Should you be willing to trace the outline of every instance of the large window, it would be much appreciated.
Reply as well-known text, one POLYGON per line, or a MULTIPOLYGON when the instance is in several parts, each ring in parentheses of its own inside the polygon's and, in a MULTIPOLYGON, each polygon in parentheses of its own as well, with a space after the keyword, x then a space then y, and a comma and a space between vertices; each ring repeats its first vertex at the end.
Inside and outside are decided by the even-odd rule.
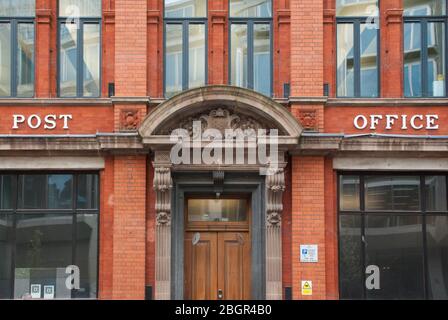
POLYGON ((447 93, 446 74, 447 76, 446 54, 447 50, 446 29, 448 18, 446 10, 447 4, 445 0, 404 0, 404 7, 404 95, 407 97, 445 97, 447 93))
POLYGON ((35 18, 35 0, 0 0, 0 97, 32 97, 34 94, 34 73, 35 39, 34 16, 35 18))
POLYGON ((236 86, 249 88, 269 96, 272 94, 272 4, 270 0, 229 0, 230 10, 230 83, 236 86))
POLYGON ((447 196, 447 176, 438 174, 430 175, 420 175, 352 174, 348 173, 339 176, 339 256, 340 298, 348 299, 448 299, 448 219, 447 196), (377 287, 370 286, 376 282, 377 287), (377 275, 371 272, 376 269, 377 275))
POLYGON ((379 49, 379 41, 378 0, 337 0, 337 97, 359 97, 374 98, 379 96, 379 69, 378 65, 379 49))
POLYGON ((184 90, 202 86, 206 84, 206 64, 207 48, 206 44, 207 16, 207 0, 165 0, 165 96, 169 98, 178 93, 184 90))
POLYGON ((101 0, 59 0, 59 72, 58 91, 60 97, 100 97, 101 49, 101 0))
POLYGON ((45 298, 54 299, 81 298, 96 298, 98 283, 98 219, 99 205, 98 174, 81 174, 21 174, 5 173, 0 176, 0 299, 12 299, 45 298), (67 279, 72 274, 66 272, 68 266, 76 266, 79 270, 79 288, 67 286, 67 279))

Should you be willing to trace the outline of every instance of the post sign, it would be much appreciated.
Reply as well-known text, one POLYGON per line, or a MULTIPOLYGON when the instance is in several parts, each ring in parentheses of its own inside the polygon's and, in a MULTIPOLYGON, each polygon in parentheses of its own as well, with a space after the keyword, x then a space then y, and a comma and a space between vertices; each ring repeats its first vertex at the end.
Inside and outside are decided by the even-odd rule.
POLYGON ((70 114, 59 114, 61 115, 51 114, 42 116, 35 114, 27 116, 20 114, 14 114, 12 117, 12 129, 17 130, 26 127, 30 129, 38 129, 53 130, 59 128, 59 127, 65 130, 69 130, 69 121, 73 119, 73 116, 70 114))
POLYGON ((307 263, 314 263, 318 262, 318 245, 313 244, 311 245, 300 245, 300 262, 307 263))

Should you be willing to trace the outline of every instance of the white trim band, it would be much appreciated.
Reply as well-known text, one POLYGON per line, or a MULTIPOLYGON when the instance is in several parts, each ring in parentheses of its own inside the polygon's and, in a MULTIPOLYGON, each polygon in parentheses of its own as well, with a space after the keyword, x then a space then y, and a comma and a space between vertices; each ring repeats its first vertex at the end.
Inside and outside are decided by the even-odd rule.
POLYGON ((335 170, 358 171, 356 170, 363 171, 448 171, 448 158, 389 158, 357 157, 349 158, 337 157, 333 159, 333 167, 335 170))
POLYGON ((95 170, 104 169, 105 165, 104 159, 100 157, 0 157, 0 170, 95 170))

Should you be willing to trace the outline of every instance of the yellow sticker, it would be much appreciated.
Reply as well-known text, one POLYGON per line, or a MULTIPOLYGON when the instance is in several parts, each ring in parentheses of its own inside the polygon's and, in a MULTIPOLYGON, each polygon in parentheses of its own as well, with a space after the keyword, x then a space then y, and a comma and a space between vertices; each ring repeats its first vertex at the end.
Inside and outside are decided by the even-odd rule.
POLYGON ((306 280, 304 281, 302 281, 302 295, 305 296, 311 296, 312 294, 312 281, 306 280))

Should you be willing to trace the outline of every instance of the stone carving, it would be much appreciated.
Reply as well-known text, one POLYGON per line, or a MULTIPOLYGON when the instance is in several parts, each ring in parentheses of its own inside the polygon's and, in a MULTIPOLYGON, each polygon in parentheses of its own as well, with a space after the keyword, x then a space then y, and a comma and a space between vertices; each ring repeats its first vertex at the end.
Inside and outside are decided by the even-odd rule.
POLYGON ((255 130, 255 134, 260 129, 266 129, 268 128, 258 121, 251 117, 235 113, 223 108, 212 109, 208 114, 203 114, 196 116, 189 117, 182 121, 178 124, 169 128, 169 129, 162 133, 169 136, 175 129, 184 129, 189 132, 190 136, 194 137, 196 133, 192 131, 194 130, 193 123, 196 122, 201 122, 201 128, 203 132, 209 129, 215 129, 220 131, 224 136, 226 128, 235 130, 239 129, 243 130, 255 130))
POLYGON ((170 168, 164 167, 156 168, 155 169, 154 184, 154 188, 156 192, 156 219, 157 225, 171 225, 171 195, 172 183, 171 172, 170 168))
POLYGON ((267 200, 267 226, 281 226, 281 214, 283 210, 283 193, 285 189, 284 169, 278 169, 273 174, 266 176, 267 200))
POLYGON ((137 130, 139 123, 139 118, 138 111, 136 110, 123 110, 121 114, 121 130, 131 131, 136 130, 137 130))
POLYGON ((299 110, 299 115, 300 121, 305 130, 310 131, 318 131, 318 127, 316 111, 314 110, 301 110, 300 112, 299 110))

